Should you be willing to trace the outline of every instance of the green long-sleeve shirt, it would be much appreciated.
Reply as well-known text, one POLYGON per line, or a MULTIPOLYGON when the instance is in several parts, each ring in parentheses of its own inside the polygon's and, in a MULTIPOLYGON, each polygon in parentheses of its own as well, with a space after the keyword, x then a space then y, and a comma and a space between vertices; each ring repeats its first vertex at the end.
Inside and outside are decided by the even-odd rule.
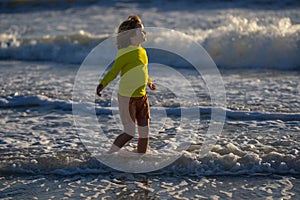
POLYGON ((121 76, 119 86, 119 94, 123 96, 132 97, 143 97, 146 93, 146 88, 147 84, 151 80, 148 75, 148 59, 145 48, 134 46, 129 46, 129 47, 121 49, 117 52, 116 58, 112 67, 105 76, 100 82, 105 88, 111 81, 115 79, 121 71, 121 76))

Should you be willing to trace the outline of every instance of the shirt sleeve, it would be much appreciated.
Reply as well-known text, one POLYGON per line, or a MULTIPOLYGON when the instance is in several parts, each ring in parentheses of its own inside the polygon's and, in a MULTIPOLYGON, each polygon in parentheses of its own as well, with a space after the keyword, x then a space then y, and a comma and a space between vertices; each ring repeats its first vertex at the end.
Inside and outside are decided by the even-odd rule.
POLYGON ((100 82, 103 86, 104 87, 106 87, 109 83, 115 79, 121 70, 123 65, 124 65, 124 63, 120 57, 118 57, 115 61, 112 67, 100 82))

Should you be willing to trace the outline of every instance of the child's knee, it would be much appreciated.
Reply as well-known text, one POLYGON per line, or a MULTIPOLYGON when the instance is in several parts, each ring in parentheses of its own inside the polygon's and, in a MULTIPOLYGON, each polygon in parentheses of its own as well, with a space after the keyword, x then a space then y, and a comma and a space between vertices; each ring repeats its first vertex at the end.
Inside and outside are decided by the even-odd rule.
POLYGON ((135 128, 135 124, 133 123, 128 123, 130 124, 125 124, 124 127, 124 132, 129 135, 133 137, 135 136, 136 129, 135 128))

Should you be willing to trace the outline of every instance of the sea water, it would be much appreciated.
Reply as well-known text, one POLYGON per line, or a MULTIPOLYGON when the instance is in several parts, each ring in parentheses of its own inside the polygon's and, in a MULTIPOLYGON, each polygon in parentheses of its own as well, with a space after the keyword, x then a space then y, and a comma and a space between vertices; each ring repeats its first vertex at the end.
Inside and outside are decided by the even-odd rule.
MULTIPOLYGON (((300 115, 300 50, 299 46, 300 32, 299 3, 295 1, 237 1, 217 1, 213 3, 192 1, 144 1, 116 1, 110 2, 94 1, 60 2, 56 5, 50 1, 1 1, 0 44, 0 68, 1 72, 0 121, 0 197, 8 199, 67 199, 81 198, 168 199, 237 199, 248 198, 299 199, 299 189, 300 155, 299 151, 300 115), (158 62, 172 67, 189 80, 198 99, 197 103, 187 100, 179 102, 175 95, 160 83, 165 82, 176 85, 182 90, 189 91, 189 87, 178 80, 163 74, 154 76, 157 86, 157 91, 148 91, 152 114, 150 144, 151 149, 169 149, 176 145, 174 139, 179 129, 184 129, 194 140, 179 159, 164 168, 153 172, 140 174, 124 173, 108 167, 92 156, 81 140, 73 116, 72 108, 73 104, 72 96, 75 78, 81 63, 90 51, 98 44, 116 32, 118 25, 131 14, 136 14, 141 17, 146 27, 163 27, 183 32, 202 45, 216 63, 222 76, 226 93, 226 107, 220 108, 227 113, 222 133, 216 136, 216 143, 207 154, 201 156, 202 139, 209 127, 212 104, 209 92, 200 74, 184 62, 180 62, 172 57, 149 51, 149 62, 158 62), (198 109, 201 117, 179 128, 181 111, 180 105, 198 109), (167 114, 159 120, 162 107, 167 114)), ((112 114, 118 108, 111 104, 111 97, 116 88, 114 83, 94 103, 96 113, 102 129, 112 140, 121 132, 121 128, 112 114)), ((153 75, 156 68, 150 65, 149 70, 153 75)), ((136 139, 127 146, 134 149, 136 139)), ((175 44, 178 38, 170 36, 175 44)))

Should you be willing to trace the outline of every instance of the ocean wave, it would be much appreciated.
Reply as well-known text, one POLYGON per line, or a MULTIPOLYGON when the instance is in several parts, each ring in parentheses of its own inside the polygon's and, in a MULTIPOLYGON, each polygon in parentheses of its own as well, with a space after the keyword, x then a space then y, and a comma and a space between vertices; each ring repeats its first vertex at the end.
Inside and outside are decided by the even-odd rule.
POLYGON ((107 35, 97 36, 92 35, 83 31, 81 31, 78 33, 68 35, 48 36, 41 38, 20 38, 15 34, 0 34, 0 42, 1 46, 0 51, 0 59, 26 60, 33 61, 49 61, 66 63, 77 64, 81 63, 91 50, 93 48, 103 40, 108 37, 107 35))
MULTIPOLYGON (((193 39, 199 42, 207 51, 219 67, 228 68, 261 68, 284 69, 300 69, 300 25, 292 23, 290 18, 282 18, 278 20, 277 24, 268 24, 262 25, 259 19, 255 19, 249 20, 245 18, 228 15, 228 26, 222 26, 212 29, 204 30, 200 29, 191 31, 188 35, 193 39)), ((82 30, 80 32, 68 35, 48 36, 40 38, 23 38, 18 36, 18 34, 4 33, 0 35, 0 59, 5 60, 13 60, 48 61, 77 64, 81 64, 90 51, 102 41, 109 37, 109 35, 93 35, 82 30)), ((178 67, 184 67, 181 58, 177 57, 166 58, 166 54, 154 53, 148 52, 149 61, 161 62, 168 65, 178 67)), ((160 40, 148 41, 150 43, 163 41, 165 36, 169 40, 175 48, 190 48, 178 43, 178 37, 162 34, 160 40)))
POLYGON ((38 95, 34 96, 14 96, 0 97, 0 108, 26 108, 39 107, 42 109, 56 109, 71 110, 72 108, 72 102, 68 102, 63 100, 54 100, 45 96, 41 95, 38 95))
MULTIPOLYGON (((35 108, 37 107, 42 110, 56 109, 61 110, 68 111, 72 111, 72 106, 77 105, 81 108, 91 109, 95 109, 97 115, 110 115, 118 111, 118 107, 106 107, 100 106, 92 102, 73 102, 70 100, 66 100, 52 99, 42 95, 36 95, 34 96, 16 96, 0 97, 0 108, 4 109, 19 108, 28 108, 32 107, 35 108)), ((160 106, 151 107, 151 111, 154 113, 156 112, 160 113, 164 110, 168 115, 175 116, 180 116, 183 109, 185 113, 193 112, 195 109, 199 109, 199 113, 201 117, 206 116, 210 116, 212 112, 212 109, 219 109, 226 112, 226 120, 237 120, 242 121, 257 120, 261 121, 268 120, 294 121, 300 121, 300 113, 272 113, 268 112, 248 111, 232 110, 225 108, 199 107, 177 107, 177 104, 176 107, 158 107, 160 106)))
MULTIPOLYGON (((248 152, 243 150, 231 143, 222 146, 216 145, 206 156, 199 158, 198 152, 185 151, 180 158, 170 165, 160 170, 152 173, 164 173, 168 174, 172 173, 190 176, 217 175, 237 175, 246 174, 250 175, 263 174, 300 174, 300 157, 299 153, 296 149, 284 154, 279 152, 273 147, 264 147, 269 150, 263 154, 259 154, 252 152, 248 152)), ((87 156, 71 156, 63 152, 56 152, 55 156, 51 155, 42 155, 38 157, 25 159, 26 158, 17 158, 6 160, 2 160, 0 164, 0 174, 13 174, 17 173, 24 174, 50 174, 63 175, 86 174, 90 174, 109 173, 115 171, 115 170, 105 165, 95 158, 87 156)), ((195 150, 195 146, 193 145, 189 148, 195 150)), ((134 159, 132 157, 127 159, 134 159)))
POLYGON ((271 24, 261 25, 260 19, 254 19, 250 20, 243 18, 230 15, 228 17, 230 21, 229 25, 226 27, 220 27, 204 39, 203 45, 217 64, 223 67, 234 67, 239 68, 239 67, 284 69, 299 69, 300 65, 300 59, 298 55, 300 54, 300 24, 292 24, 292 23, 290 18, 282 18, 277 21, 277 24, 271 24))
POLYGON ((175 162, 175 165, 171 167, 177 171, 184 173, 188 171, 188 174, 203 175, 226 175, 249 174, 270 173, 289 174, 300 174, 300 169, 299 165, 300 159, 299 153, 296 149, 286 153, 281 153, 277 151, 274 147, 262 146, 262 150, 264 148, 269 149, 264 154, 260 154, 252 152, 248 152, 235 145, 231 143, 228 143, 222 146, 217 144, 206 156, 199 159, 194 158, 198 156, 191 152, 187 153, 175 162), (269 148, 273 149, 271 152, 269 148))

